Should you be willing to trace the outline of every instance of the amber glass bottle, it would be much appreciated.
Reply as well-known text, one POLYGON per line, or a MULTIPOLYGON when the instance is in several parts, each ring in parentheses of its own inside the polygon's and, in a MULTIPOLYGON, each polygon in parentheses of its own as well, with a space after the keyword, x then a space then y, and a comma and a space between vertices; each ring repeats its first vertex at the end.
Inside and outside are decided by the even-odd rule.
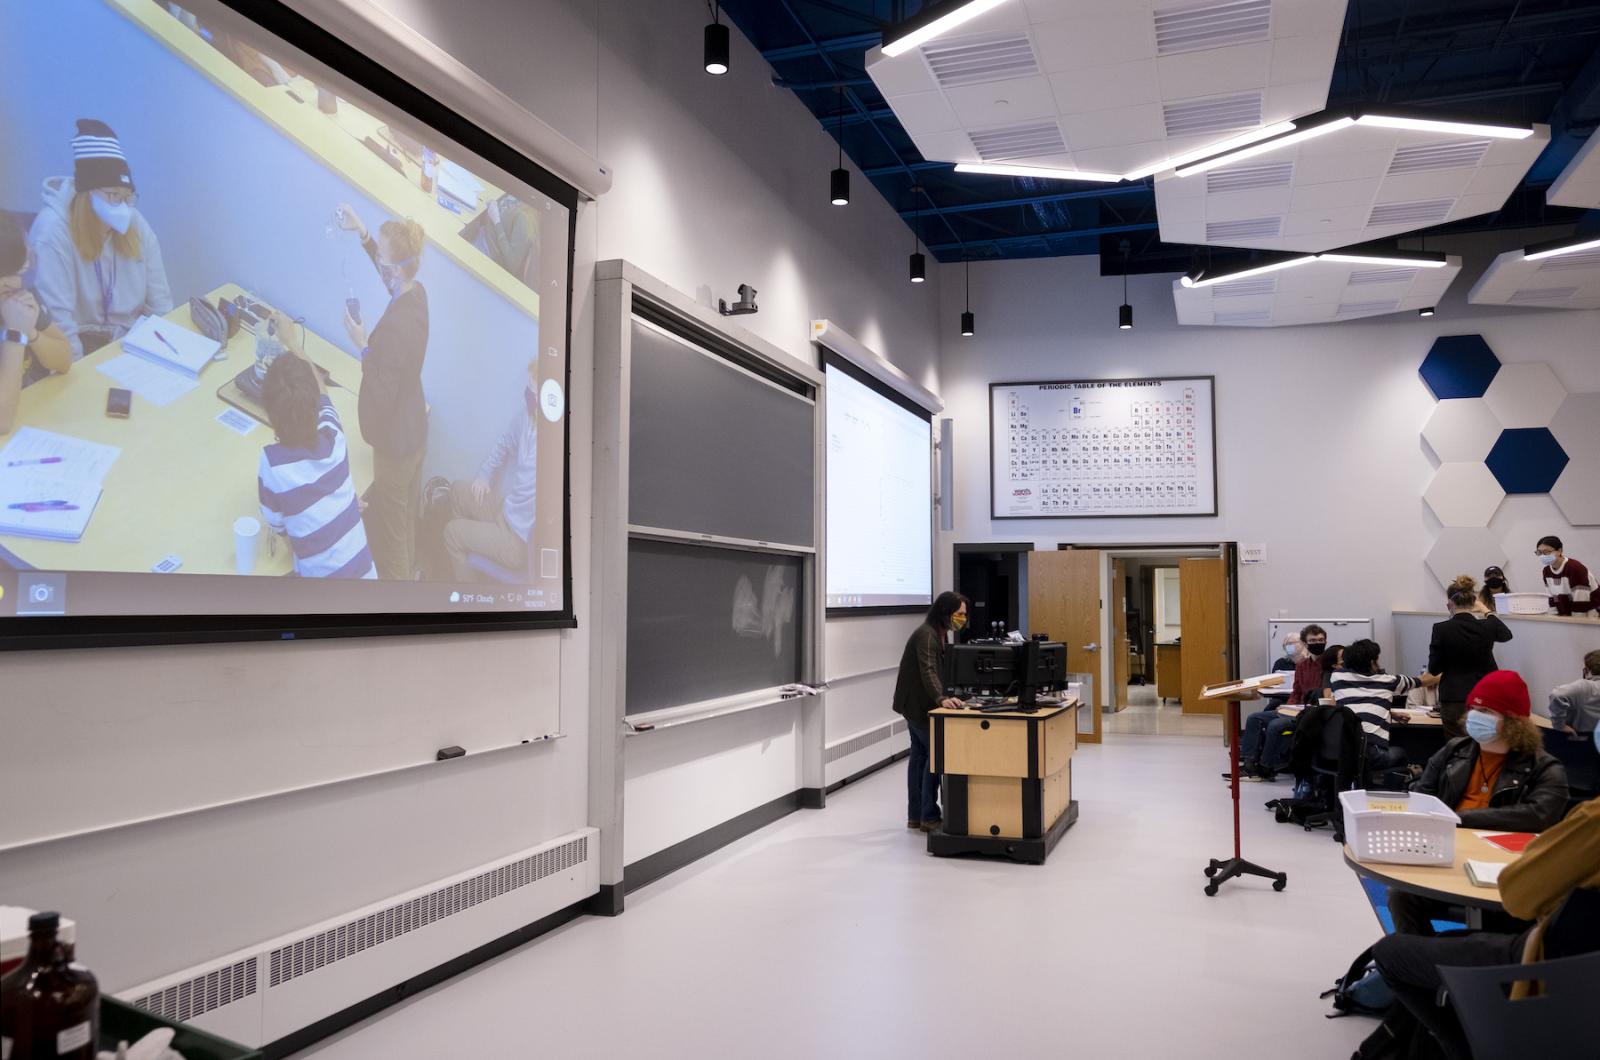
POLYGON ((54 912, 35 913, 29 920, 30 946, 25 962, 0 981, 0 1055, 12 1060, 94 1060, 97 1051, 99 994, 95 978, 88 970, 71 962, 70 949, 56 938, 61 915, 54 912))

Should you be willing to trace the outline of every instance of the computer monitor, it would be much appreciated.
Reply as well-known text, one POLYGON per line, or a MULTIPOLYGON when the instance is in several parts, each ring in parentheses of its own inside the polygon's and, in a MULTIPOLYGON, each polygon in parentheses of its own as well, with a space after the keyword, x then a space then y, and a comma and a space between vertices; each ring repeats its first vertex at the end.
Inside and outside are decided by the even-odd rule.
POLYGON ((1030 708, 1036 705, 1038 692, 1063 688, 1066 677, 1066 653, 1064 644, 1031 639, 1021 643, 981 642, 953 646, 947 656, 947 686, 976 693, 1000 696, 1017 695, 1019 707, 1030 708))
POLYGON ((1066 677, 1066 649, 1063 643, 1031 639, 1018 647, 1019 659, 1019 686, 1018 690, 1019 706, 1031 708, 1037 704, 1037 694, 1041 691, 1052 691, 1064 686, 1066 677))

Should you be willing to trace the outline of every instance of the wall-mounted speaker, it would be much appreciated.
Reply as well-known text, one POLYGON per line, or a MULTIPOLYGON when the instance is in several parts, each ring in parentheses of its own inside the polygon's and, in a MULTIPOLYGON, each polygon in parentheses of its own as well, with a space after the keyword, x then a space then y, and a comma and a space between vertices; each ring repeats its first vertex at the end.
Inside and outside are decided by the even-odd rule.
POLYGON ((939 421, 939 440, 938 444, 940 473, 940 484, 939 501, 941 530, 950 531, 954 529, 953 510, 954 503, 953 484, 954 472, 953 449, 953 419, 942 417, 939 421))

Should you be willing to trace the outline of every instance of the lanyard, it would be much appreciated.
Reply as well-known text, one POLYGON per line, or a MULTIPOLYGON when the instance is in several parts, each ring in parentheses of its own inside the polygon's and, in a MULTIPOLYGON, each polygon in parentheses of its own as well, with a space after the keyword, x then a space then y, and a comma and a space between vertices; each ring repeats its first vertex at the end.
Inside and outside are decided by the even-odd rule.
POLYGON ((107 325, 111 323, 110 317, 112 301, 116 280, 117 263, 115 253, 111 259, 110 279, 109 284, 102 270, 101 259, 97 257, 94 263, 94 267, 102 298, 102 323, 107 325))

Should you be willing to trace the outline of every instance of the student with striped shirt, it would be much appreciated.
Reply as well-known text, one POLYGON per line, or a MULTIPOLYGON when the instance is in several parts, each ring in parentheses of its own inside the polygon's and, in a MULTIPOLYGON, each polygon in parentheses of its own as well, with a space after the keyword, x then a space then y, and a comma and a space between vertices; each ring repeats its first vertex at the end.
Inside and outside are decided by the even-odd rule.
POLYGON ((1416 678, 1382 672, 1379 662, 1380 646, 1370 639, 1361 639, 1344 648, 1342 668, 1333 673, 1330 686, 1336 705, 1350 708, 1360 722, 1365 740, 1368 772, 1377 773, 1404 768, 1406 761, 1405 751, 1390 746, 1390 729, 1391 707, 1396 696, 1402 696, 1417 686, 1432 687, 1438 683, 1439 677, 1429 674, 1416 678))
POLYGON ((375 579, 377 575, 350 474, 346 440, 340 419, 311 364, 300 355, 295 327, 279 315, 278 332, 287 349, 273 360, 262 385, 262 401, 278 440, 263 447, 259 468, 259 498, 263 518, 274 531, 288 534, 296 574, 303 577, 375 579))

